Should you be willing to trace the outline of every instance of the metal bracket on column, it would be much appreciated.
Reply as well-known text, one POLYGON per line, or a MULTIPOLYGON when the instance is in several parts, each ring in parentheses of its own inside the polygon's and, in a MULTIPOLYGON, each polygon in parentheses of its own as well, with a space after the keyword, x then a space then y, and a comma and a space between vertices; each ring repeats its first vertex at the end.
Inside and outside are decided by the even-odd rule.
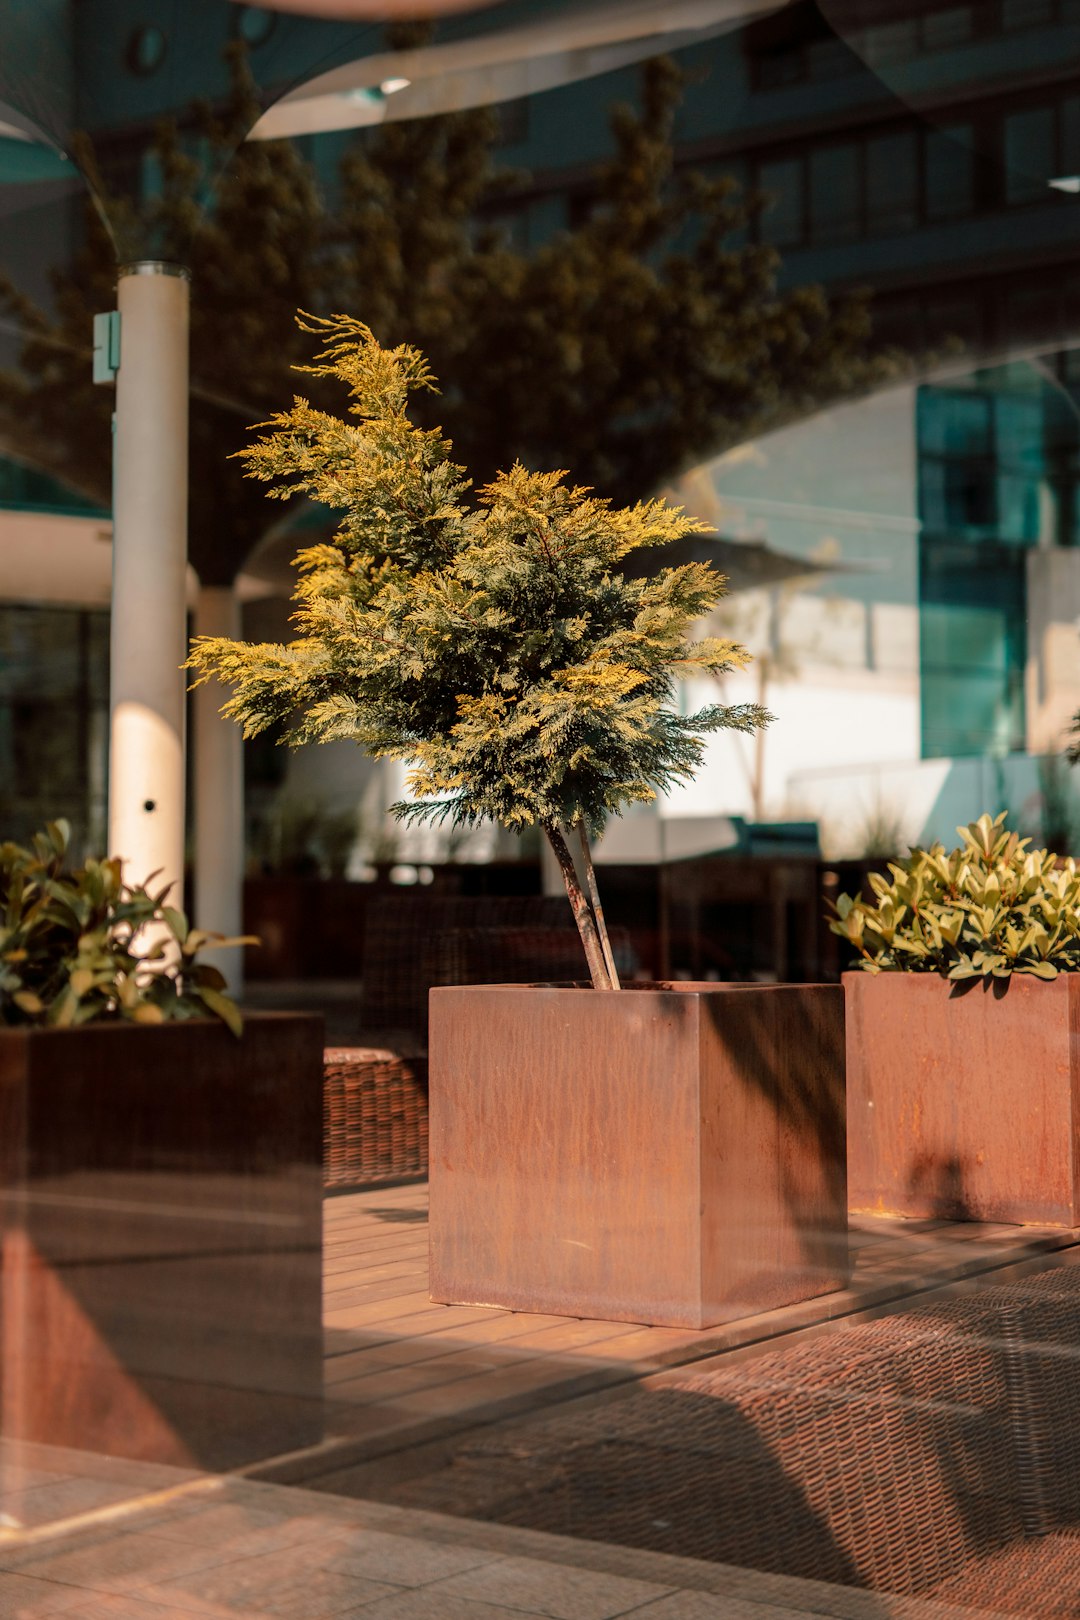
POLYGON ((120 364, 121 318, 118 310, 95 315, 93 319, 93 383, 98 384, 108 384, 114 382, 120 364))

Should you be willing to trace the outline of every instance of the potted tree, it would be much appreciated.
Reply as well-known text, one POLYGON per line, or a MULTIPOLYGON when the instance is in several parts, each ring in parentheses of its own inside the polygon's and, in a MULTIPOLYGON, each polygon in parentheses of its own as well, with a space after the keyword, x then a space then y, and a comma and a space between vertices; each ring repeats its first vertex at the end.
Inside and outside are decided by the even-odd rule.
POLYGON ((122 882, 120 860, 90 860, 75 870, 66 863, 67 826, 56 821, 25 848, 8 841, 0 853, 0 1435, 175 1464, 227 1469, 321 1439, 321 1019, 294 1015, 239 1016, 218 970, 197 960, 203 943, 234 943, 192 929, 163 893, 122 882))
POLYGON ((1080 1162, 1075 1151, 1080 1127, 1080 875, 1073 860, 1059 861, 1007 829, 1005 812, 958 829, 962 844, 949 854, 939 843, 870 876, 871 898, 840 896, 831 926, 855 950, 856 967, 846 975, 849 1193, 853 1211, 1074 1227, 1080 1224, 1080 1162))
POLYGON ((361 323, 340 317, 303 322, 327 343, 310 372, 338 379, 351 396, 348 421, 316 411, 299 398, 243 454, 249 472, 282 498, 300 492, 344 514, 334 539, 299 553, 294 642, 279 647, 203 638, 191 650, 197 680, 216 677, 232 689, 223 709, 252 734, 280 722, 290 743, 350 737, 373 754, 411 762, 410 800, 396 807, 398 816, 467 825, 488 817, 514 829, 539 826, 557 858, 582 941, 590 985, 453 987, 432 991, 429 1030, 431 1109, 431 1286, 433 1298, 681 1325, 701 1325, 840 1287, 846 1279, 842 999, 838 987, 619 986, 589 847, 609 816, 693 772, 708 731, 760 727, 769 717, 753 704, 680 714, 672 703, 676 678, 721 673, 747 660, 730 640, 690 639, 690 626, 722 596, 722 578, 696 562, 635 579, 622 566, 634 550, 668 543, 700 526, 658 499, 621 510, 552 474, 512 467, 473 496, 441 433, 417 429, 406 414, 410 390, 434 386, 423 358, 411 348, 384 351, 361 323))

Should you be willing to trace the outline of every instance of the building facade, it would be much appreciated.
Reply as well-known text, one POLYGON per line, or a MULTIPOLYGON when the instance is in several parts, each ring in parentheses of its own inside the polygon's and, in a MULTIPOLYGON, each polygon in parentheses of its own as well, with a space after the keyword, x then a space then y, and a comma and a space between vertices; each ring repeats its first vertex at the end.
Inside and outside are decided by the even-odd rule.
MULTIPOLYGON (((1004 807, 1036 834, 1069 788, 1054 764, 1080 700, 1080 548, 1076 547, 1080 400, 1080 6, 1073 0, 999 0, 944 5, 925 0, 796 0, 774 9, 726 8, 723 26, 676 27, 628 45, 610 41, 559 83, 553 40, 581 22, 568 8, 539 8, 552 35, 496 71, 490 38, 540 26, 537 7, 495 6, 485 27, 465 17, 440 26, 438 49, 473 50, 469 96, 500 106, 503 158, 521 176, 488 219, 526 251, 580 221, 597 203, 597 167, 610 152, 610 107, 638 95, 640 58, 665 44, 686 74, 675 136, 675 166, 731 177, 764 201, 750 231, 779 254, 781 284, 870 289, 876 339, 902 351, 906 369, 882 394, 820 410, 686 474, 677 491, 727 538, 808 563, 768 588, 739 579, 720 616, 760 656, 753 672, 727 683, 730 696, 764 695, 777 720, 763 741, 718 738, 696 783, 664 800, 654 821, 684 824, 667 842, 635 817, 610 834, 608 859, 653 858, 662 847, 716 844, 725 818, 820 821, 825 848, 852 855, 879 843, 950 836, 955 821, 1004 807)), ((35 107, 0 140, 4 270, 33 295, 46 286, 50 267, 77 250, 82 182, 55 148, 61 125, 90 127, 112 179, 136 192, 157 183, 144 153, 154 118, 225 87, 219 51, 232 35, 246 39, 267 114, 254 139, 288 127, 329 184, 342 153, 389 110, 379 85, 328 91, 326 75, 379 59, 379 35, 208 0, 185 31, 159 0, 54 7, 71 45, 67 72, 34 57, 35 107)), ((0 817, 20 831, 59 804, 97 836, 105 770, 101 721, 109 517, 9 458, 0 470, 0 817), (35 739, 48 724, 57 759, 35 739)), ((371 820, 394 789, 344 749, 293 758, 262 795, 318 801, 334 814, 363 797, 371 820)), ((280 621, 280 578, 250 576, 244 589, 251 623, 280 621)), ((448 104, 443 70, 408 89, 397 117, 448 104)))

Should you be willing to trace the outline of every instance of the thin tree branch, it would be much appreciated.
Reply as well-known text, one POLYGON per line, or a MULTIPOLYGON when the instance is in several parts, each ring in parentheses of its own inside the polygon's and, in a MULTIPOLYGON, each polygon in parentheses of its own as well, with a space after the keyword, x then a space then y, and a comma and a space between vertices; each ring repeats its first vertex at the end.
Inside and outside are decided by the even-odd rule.
POLYGON ((621 985, 606 925, 584 819, 577 823, 589 897, 612 990, 621 990, 621 985))
POLYGON ((587 899, 580 886, 570 851, 559 827, 553 823, 545 824, 543 829, 559 864, 581 938, 589 968, 593 989, 608 990, 612 988, 594 919, 587 899))

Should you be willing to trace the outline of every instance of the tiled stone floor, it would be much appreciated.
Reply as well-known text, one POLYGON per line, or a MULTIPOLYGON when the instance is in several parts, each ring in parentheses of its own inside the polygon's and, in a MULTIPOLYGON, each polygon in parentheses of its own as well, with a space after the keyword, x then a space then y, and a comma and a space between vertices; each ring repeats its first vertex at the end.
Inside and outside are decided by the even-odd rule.
POLYGON ((566 1620, 808 1620, 812 1616, 852 1620, 995 1620, 988 1612, 897 1598, 449 1518, 234 1477, 203 1476, 42 1447, 0 1447, 0 1503, 9 1518, 44 1511, 48 1493, 66 1490, 65 1505, 82 1502, 82 1515, 60 1523, 0 1532, 0 1614, 7 1620, 197 1620, 514 1620, 536 1615, 566 1620))

